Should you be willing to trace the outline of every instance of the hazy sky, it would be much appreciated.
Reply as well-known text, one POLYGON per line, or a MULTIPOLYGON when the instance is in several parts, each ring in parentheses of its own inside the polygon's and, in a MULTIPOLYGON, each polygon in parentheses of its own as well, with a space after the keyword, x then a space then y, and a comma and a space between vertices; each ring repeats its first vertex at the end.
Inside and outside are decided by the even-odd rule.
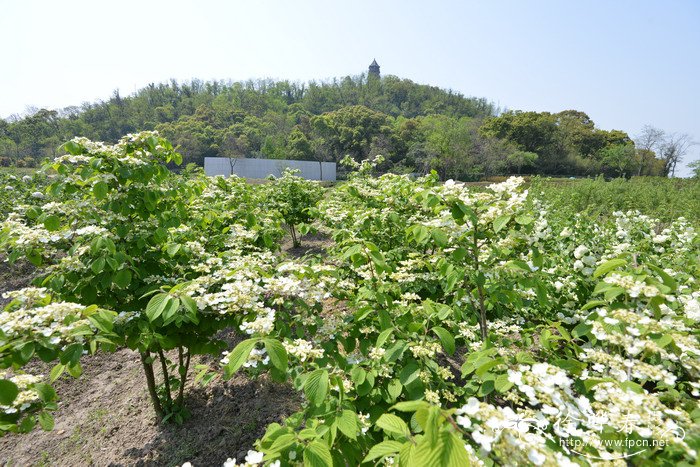
MULTIPOLYGON (((601 129, 622 129, 634 136, 647 123, 671 132, 689 133, 700 141, 700 0, 616 1, 515 0, 471 1, 263 1, 192 1, 178 0, 62 1, 0 0, 0 117, 23 112, 27 106, 55 108, 108 98, 115 88, 127 95, 149 83, 169 80, 275 78, 295 80, 320 79, 360 74, 375 57, 385 73, 489 99, 504 108, 555 112, 572 108, 587 112, 601 129)), ((686 161, 700 158, 700 145, 692 147, 686 161)))

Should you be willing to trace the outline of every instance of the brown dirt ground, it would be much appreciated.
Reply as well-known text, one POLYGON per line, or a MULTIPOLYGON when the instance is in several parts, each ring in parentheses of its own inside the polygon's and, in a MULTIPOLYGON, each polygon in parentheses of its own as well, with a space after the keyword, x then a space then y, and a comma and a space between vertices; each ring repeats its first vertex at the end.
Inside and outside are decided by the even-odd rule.
POLYGON ((10 435, 0 439, 0 464, 8 466, 43 465, 71 466, 90 465, 120 466, 125 465, 174 466, 189 461, 196 466, 222 465, 229 456, 242 459, 255 440, 262 435, 268 423, 281 420, 298 409, 299 399, 291 387, 271 382, 265 377, 252 380, 240 374, 229 381, 216 380, 204 388, 188 384, 187 405, 193 416, 182 425, 157 424, 146 389, 138 354, 126 348, 111 354, 98 354, 83 360, 84 374, 79 378, 62 377, 55 385, 60 398, 59 409, 55 414, 56 425, 53 431, 45 432, 38 429, 28 434, 10 435))

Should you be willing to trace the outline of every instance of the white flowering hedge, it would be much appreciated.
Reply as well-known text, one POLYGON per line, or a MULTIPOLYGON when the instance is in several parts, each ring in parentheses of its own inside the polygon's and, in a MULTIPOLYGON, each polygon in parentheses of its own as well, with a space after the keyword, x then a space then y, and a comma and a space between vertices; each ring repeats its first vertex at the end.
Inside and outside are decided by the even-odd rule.
MULTIPOLYGON (((328 191, 316 208, 317 187, 300 187, 316 194, 286 199, 299 182, 290 178, 254 187, 239 179, 206 179, 192 172, 174 176, 163 164, 177 158, 166 141, 151 133, 129 136, 113 147, 76 139, 54 166, 59 174, 40 203, 16 206, 1 228, 0 242, 12 261, 23 256, 45 268, 40 285, 54 293, 58 309, 76 311, 60 330, 86 319, 84 350, 123 345, 139 351, 156 412, 165 420, 185 417, 183 396, 191 354, 220 353, 223 377, 242 371, 290 382, 304 397, 303 409, 279 423, 273 423, 241 463, 252 465, 578 465, 697 465, 700 440, 698 319, 700 315, 700 240, 695 225, 681 218, 667 225, 636 212, 617 212, 601 219, 563 210, 553 211, 518 178, 479 189, 434 177, 370 176, 374 163, 365 161, 348 181, 328 191), (291 261, 278 252, 282 223, 293 210, 335 240, 325 256, 291 261), (243 339, 233 350, 214 337, 223 328, 233 328, 243 339), (98 323, 81 315, 102 309, 98 323)), ((22 339, 55 345, 58 355, 69 347, 54 335, 27 331, 22 339)), ((19 371, 28 359, 3 362, 19 371)))
MULTIPOLYGON (((368 177, 371 165, 366 162, 355 176, 328 195, 319 208, 322 226, 335 240, 331 257, 322 261, 324 279, 335 302, 325 308, 321 323, 309 322, 303 340, 277 328, 289 356, 293 384, 306 396, 306 407, 280 424, 271 424, 246 464, 356 465, 380 463, 406 465, 559 465, 696 464, 699 444, 698 375, 698 237, 694 227, 681 218, 667 227, 636 212, 616 213, 606 219, 592 219, 573 213, 548 213, 545 201, 528 194, 517 177, 481 190, 450 182, 441 184, 432 176, 415 180, 405 176, 368 177)), ((240 367, 248 351, 241 345, 227 361, 229 370, 240 367)))

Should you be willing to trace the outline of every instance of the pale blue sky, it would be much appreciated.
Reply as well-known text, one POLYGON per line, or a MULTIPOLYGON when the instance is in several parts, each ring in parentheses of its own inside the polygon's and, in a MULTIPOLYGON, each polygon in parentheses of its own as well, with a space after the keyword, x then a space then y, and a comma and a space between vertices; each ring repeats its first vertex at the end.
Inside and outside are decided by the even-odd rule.
MULTIPOLYGON (((195 1, 177 0, 65 1, 0 0, 0 38, 3 48, 0 60, 0 117, 22 112, 28 106, 56 108, 107 97, 117 88, 125 95, 151 82, 190 78, 219 79, 277 78, 295 80, 325 79, 363 72, 374 57, 386 73, 492 100, 504 108, 555 112, 572 108, 587 112, 602 129, 622 129, 634 135, 647 123, 671 132, 689 133, 700 141, 700 0, 640 1, 516 1, 366 1, 338 2, 310 0, 284 1, 195 1)), ((700 159, 700 146, 694 146, 685 160, 700 159)))

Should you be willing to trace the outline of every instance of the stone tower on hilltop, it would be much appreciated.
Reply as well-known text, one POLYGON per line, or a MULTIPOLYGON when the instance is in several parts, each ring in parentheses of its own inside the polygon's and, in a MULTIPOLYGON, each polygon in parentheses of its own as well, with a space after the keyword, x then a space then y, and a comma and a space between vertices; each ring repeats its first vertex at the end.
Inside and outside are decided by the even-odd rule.
POLYGON ((370 76, 374 76, 378 78, 380 77, 380 67, 377 63, 375 58, 371 64, 370 63, 368 75, 370 76))

